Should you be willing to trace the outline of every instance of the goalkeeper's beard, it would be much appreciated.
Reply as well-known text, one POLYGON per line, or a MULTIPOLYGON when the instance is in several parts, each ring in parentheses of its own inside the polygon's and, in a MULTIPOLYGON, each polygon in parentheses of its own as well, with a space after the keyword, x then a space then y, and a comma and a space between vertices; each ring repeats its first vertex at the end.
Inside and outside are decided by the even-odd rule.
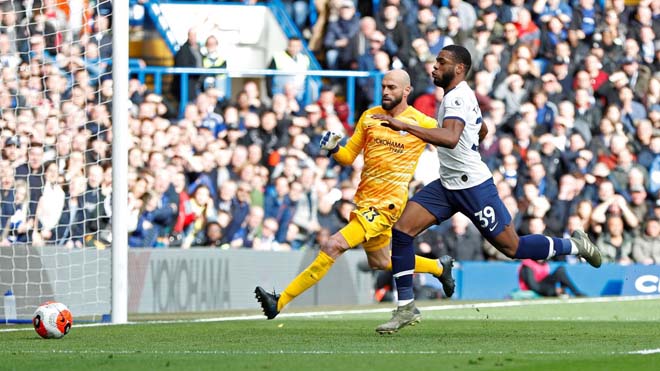
POLYGON ((388 111, 392 110, 402 102, 402 96, 398 96, 400 97, 391 98, 391 100, 389 101, 383 101, 382 104, 382 108, 388 111))

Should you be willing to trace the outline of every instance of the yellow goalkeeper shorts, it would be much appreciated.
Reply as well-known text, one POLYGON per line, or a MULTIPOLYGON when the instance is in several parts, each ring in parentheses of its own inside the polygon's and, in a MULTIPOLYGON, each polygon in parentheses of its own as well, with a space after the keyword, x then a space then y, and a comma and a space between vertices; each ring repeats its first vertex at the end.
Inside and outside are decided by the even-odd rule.
POLYGON ((388 216, 380 213, 374 208, 366 208, 353 211, 351 215, 350 222, 339 231, 352 248, 362 244, 365 251, 368 252, 376 251, 389 246, 391 237, 391 230, 393 223, 388 216))

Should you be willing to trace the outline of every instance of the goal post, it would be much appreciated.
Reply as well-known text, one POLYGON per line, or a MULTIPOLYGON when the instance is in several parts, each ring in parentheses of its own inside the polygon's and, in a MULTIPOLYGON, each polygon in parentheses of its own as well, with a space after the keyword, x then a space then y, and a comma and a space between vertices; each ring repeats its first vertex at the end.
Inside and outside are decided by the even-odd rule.
POLYGON ((112 323, 127 323, 128 291, 128 238, 127 223, 115 222, 128 220, 127 208, 128 202, 128 143, 129 139, 128 120, 128 85, 129 75, 128 64, 129 54, 128 50, 129 40, 128 34, 129 26, 129 7, 128 0, 115 0, 113 6, 119 10, 113 13, 113 98, 112 155, 113 171, 112 176, 113 188, 112 211, 112 233, 113 237, 112 244, 112 323))

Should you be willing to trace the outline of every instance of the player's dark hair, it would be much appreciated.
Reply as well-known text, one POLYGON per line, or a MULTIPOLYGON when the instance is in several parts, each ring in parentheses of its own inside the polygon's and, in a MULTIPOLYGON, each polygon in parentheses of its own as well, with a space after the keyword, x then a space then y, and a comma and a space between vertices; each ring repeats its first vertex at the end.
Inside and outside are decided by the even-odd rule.
POLYGON ((451 52, 458 63, 464 64, 466 68, 465 74, 467 77, 469 70, 470 72, 472 62, 470 53, 465 47, 458 45, 452 45, 444 46, 443 50, 451 52))

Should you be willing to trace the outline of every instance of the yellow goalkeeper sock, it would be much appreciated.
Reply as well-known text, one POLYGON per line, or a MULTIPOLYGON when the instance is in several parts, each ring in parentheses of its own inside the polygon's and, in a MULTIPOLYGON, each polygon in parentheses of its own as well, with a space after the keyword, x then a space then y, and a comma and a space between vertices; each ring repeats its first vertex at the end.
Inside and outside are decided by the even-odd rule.
POLYGON ((305 291, 320 281, 330 269, 334 263, 335 260, 321 250, 315 260, 303 271, 294 279, 293 279, 282 293, 278 301, 277 310, 280 311, 290 302, 305 291))
MULTIPOLYGON (((435 276, 439 276, 442 274, 443 270, 442 266, 439 264, 437 259, 431 259, 415 255, 415 273, 429 273, 435 276)), ((391 260, 388 266, 387 270, 391 271, 392 267, 391 260)))

